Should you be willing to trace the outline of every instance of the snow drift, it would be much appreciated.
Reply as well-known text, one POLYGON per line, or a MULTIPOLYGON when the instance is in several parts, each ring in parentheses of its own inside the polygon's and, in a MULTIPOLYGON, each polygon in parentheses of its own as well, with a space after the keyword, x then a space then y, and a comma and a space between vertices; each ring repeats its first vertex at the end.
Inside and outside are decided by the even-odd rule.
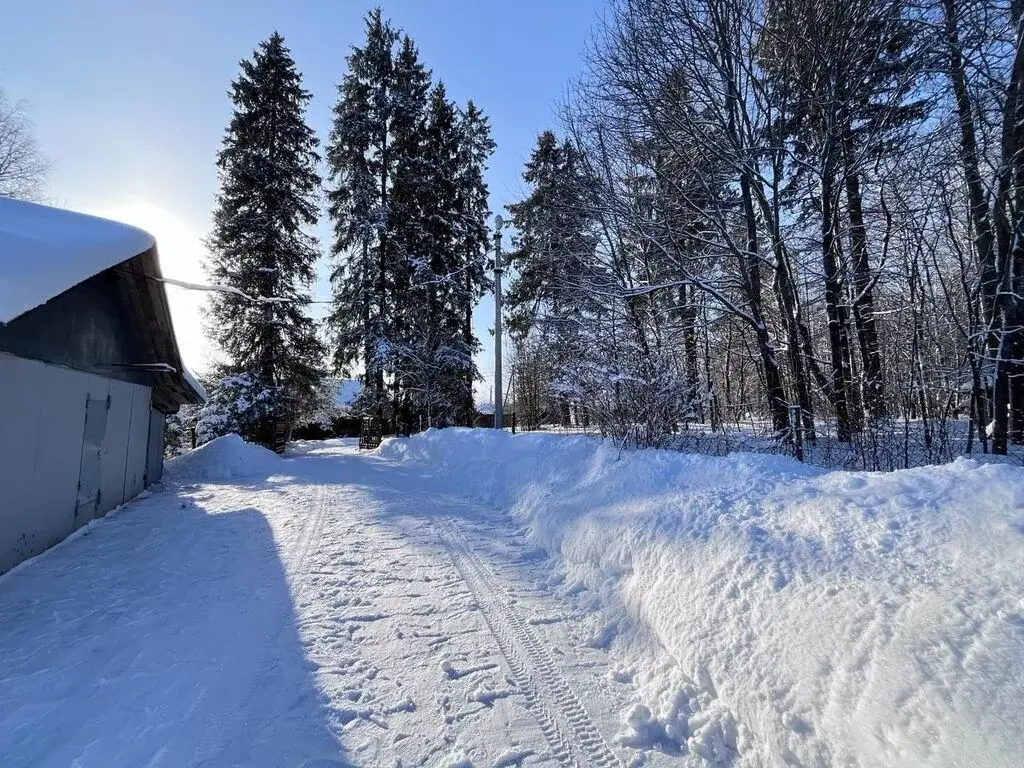
POLYGON ((656 747, 720 765, 1018 766, 1024 746, 1024 476, 1024 469, 969 461, 886 474, 829 472, 782 457, 746 455, 713 458, 658 451, 617 452, 608 442, 549 435, 512 436, 487 430, 445 430, 384 444, 378 455, 510 512, 552 559, 557 581, 594 623, 594 644, 608 648, 623 678, 638 682, 643 700, 623 721, 622 744, 656 747))
POLYGON ((212 440, 193 450, 166 462, 165 471, 168 478, 177 482, 210 482, 245 477, 267 476, 280 471, 281 459, 273 452, 261 446, 246 442, 241 436, 232 433, 212 440))

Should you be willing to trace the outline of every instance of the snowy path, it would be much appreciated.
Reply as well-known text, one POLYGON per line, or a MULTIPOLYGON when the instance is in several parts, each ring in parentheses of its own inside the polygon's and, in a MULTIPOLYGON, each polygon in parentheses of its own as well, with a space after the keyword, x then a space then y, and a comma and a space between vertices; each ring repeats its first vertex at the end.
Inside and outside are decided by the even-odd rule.
POLYGON ((970 462, 888 474, 826 472, 779 457, 735 456, 721 459, 653 451, 620 453, 608 443, 546 435, 510 436, 487 430, 444 430, 390 443, 368 455, 343 442, 307 443, 283 459, 225 437, 176 461, 165 486, 0 579, 0 766, 19 768, 366 766, 451 768, 685 766, 689 768, 1018 766, 1024 750, 1024 575, 1024 469, 970 462))
POLYGON ((521 533, 504 515, 436 491, 426 478, 337 442, 308 447, 282 462, 272 477, 194 482, 141 499, 52 552, 0 579, 0 765, 9 766, 495 766, 542 765, 604 768, 627 764, 637 752, 614 746, 614 735, 636 696, 628 681, 616 680, 606 651, 587 645, 591 629, 578 611, 550 588, 543 562, 527 549, 521 533))
POLYGON ((556 758, 565 765, 615 766, 617 762, 570 685, 563 678, 549 653, 495 579, 491 570, 473 551, 454 520, 444 526, 442 540, 457 569, 476 600, 519 689, 523 692, 537 717, 556 758))

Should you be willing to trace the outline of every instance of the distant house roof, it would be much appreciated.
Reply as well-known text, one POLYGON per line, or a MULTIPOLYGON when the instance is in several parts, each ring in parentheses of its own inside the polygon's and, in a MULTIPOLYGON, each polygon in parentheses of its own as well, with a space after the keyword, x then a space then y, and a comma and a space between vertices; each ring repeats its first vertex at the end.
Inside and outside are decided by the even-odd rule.
POLYGON ((153 236, 143 230, 120 223, 66 210, 0 197, 0 324, 5 324, 37 308, 92 277, 117 266, 125 300, 149 342, 154 364, 167 366, 167 370, 157 370, 155 374, 154 404, 174 411, 179 403, 205 403, 206 393, 182 363, 174 333, 153 236))
POLYGON ((338 384, 335 394, 335 403, 337 407, 343 410, 349 409, 355 402, 362 390, 362 386, 361 382, 355 379, 341 379, 338 384))

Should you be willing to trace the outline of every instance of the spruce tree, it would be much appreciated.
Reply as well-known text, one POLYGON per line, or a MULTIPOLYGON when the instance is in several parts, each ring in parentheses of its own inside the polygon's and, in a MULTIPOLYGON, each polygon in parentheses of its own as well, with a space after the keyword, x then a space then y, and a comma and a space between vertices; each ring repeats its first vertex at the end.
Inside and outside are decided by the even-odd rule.
POLYGON ((532 187, 526 200, 508 206, 518 233, 513 251, 508 254, 508 266, 516 270, 516 276, 511 283, 507 302, 511 335, 524 338, 537 323, 557 322, 582 310, 585 299, 581 289, 592 268, 595 243, 587 198, 588 182, 575 146, 568 142, 560 144, 552 131, 545 131, 538 139, 537 145, 524 171, 523 178, 532 187))
POLYGON ((471 101, 463 113, 447 98, 443 82, 432 88, 427 106, 422 147, 424 166, 420 188, 425 194, 418 210, 420 241, 411 251, 413 271, 408 307, 413 321, 410 325, 408 382, 420 382, 417 389, 431 396, 413 400, 432 424, 471 423, 474 417, 473 386, 479 375, 472 356, 480 345, 472 330, 472 310, 490 284, 486 275, 488 192, 483 176, 493 147, 486 118, 471 101))
POLYGON ((350 366, 363 364, 364 402, 379 408, 383 400, 384 376, 383 365, 386 318, 386 267, 384 233, 387 226, 387 197, 392 169, 390 126, 394 77, 393 49, 399 36, 383 19, 379 9, 369 14, 366 21, 366 44, 353 50, 347 59, 348 71, 339 88, 327 156, 332 186, 328 192, 329 210, 334 232, 332 251, 336 259, 333 275, 334 306, 328 321, 333 336, 335 369, 347 373, 350 366))
POLYGON ((362 366, 366 385, 362 410, 406 422, 421 417, 434 424, 468 423, 473 414, 472 387, 478 375, 472 357, 479 344, 472 332, 472 308, 488 285, 485 273, 487 193, 482 174, 493 148, 485 116, 472 104, 463 115, 449 99, 442 83, 434 86, 411 38, 392 28, 377 9, 366 17, 366 42, 348 57, 348 71, 341 82, 327 156, 330 169, 329 209, 334 229, 334 309, 329 319, 336 369, 347 371, 362 366))
POLYGON ((394 106, 392 124, 394 170, 391 184, 389 210, 389 247, 393 296, 391 321, 388 330, 389 370, 392 380, 392 407, 408 421, 428 410, 424 396, 427 392, 431 401, 436 402, 439 396, 437 386, 440 374, 435 358, 426 354, 430 345, 425 345, 421 338, 427 325, 418 284, 429 280, 424 271, 424 264, 429 268, 431 219, 438 207, 431 185, 431 150, 426 147, 430 74, 420 61, 418 52, 411 38, 403 35, 394 62, 395 84, 392 95, 394 106))
POLYGON ((430 79, 410 38, 399 35, 377 8, 366 17, 366 42, 347 57, 348 71, 340 86, 327 155, 332 185, 327 194, 334 233, 333 251, 336 260, 333 276, 334 306, 328 322, 333 336, 335 368, 343 371, 362 365, 365 385, 362 407, 384 416, 387 406, 386 376, 393 370, 394 345, 406 326, 400 299, 409 284, 408 243, 415 239, 417 192, 422 165, 419 159, 423 111, 430 79))
MULTIPOLYGON (((487 118, 470 100, 459 119, 458 130, 460 140, 457 187, 458 200, 457 204, 458 218, 455 224, 455 246, 461 258, 462 281, 458 300, 460 305, 463 342, 471 355, 478 351, 480 344, 473 331, 472 322, 473 308, 492 285, 486 273, 486 265, 490 233, 486 222, 490 213, 488 202, 489 191, 484 178, 488 162, 495 148, 487 118)), ((473 387, 480 373, 474 368, 466 371, 466 380, 463 387, 462 423, 472 425, 475 415, 473 387)))
POLYGON ((459 141, 454 107, 447 98, 443 84, 437 84, 430 93, 422 127, 420 152, 406 159, 411 171, 407 184, 409 203, 403 211, 406 233, 405 243, 410 282, 404 306, 408 318, 397 365, 402 382, 410 391, 411 405, 433 424, 443 424, 452 419, 459 400, 459 383, 465 381, 465 371, 472 367, 472 352, 462 343, 458 309, 459 266, 455 246, 455 226, 457 221, 459 141))
POLYGON ((223 373, 229 375, 248 374, 282 401, 301 407, 319 382, 324 350, 317 337, 315 322, 306 314, 318 253, 317 239, 307 230, 317 222, 317 197, 319 188, 317 138, 305 121, 305 109, 312 95, 302 88, 301 77, 281 35, 276 32, 256 49, 251 59, 241 62, 241 74, 232 84, 230 95, 234 108, 217 160, 220 187, 213 216, 214 226, 207 243, 210 254, 206 266, 211 281, 242 293, 217 292, 212 304, 210 328, 226 360, 223 373))
MULTIPOLYGON (((586 288, 597 277, 594 261, 596 242, 589 196, 591 185, 576 147, 569 142, 559 143, 552 131, 545 131, 541 136, 522 176, 532 189, 526 199, 508 207, 518 233, 507 263, 517 274, 510 284, 507 300, 510 333, 520 348, 528 337, 542 338, 549 351, 551 367, 559 372, 577 356, 577 332, 583 315, 592 309, 586 288)), ((570 405, 564 397, 558 397, 563 424, 568 422, 570 405)))

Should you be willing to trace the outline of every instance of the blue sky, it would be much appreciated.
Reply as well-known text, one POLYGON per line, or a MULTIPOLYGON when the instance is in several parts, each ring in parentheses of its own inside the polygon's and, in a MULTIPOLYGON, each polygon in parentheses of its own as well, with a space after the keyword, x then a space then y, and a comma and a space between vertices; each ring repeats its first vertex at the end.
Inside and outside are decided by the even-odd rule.
MULTIPOLYGON (((179 0, 164 3, 129 0, 63 0, 59 3, 35 2, 7 3, 0 26, 0 86, 11 100, 29 101, 39 143, 54 165, 48 191, 55 202, 77 209, 120 218, 149 228, 158 238, 165 275, 188 280, 202 279, 199 262, 216 188, 214 158, 231 111, 226 92, 240 61, 275 29, 283 34, 314 97, 308 118, 323 139, 327 135, 330 111, 350 47, 363 39, 363 16, 375 4, 340 0, 179 0)), ((489 115, 498 147, 489 176, 493 212, 522 195, 520 173, 538 132, 556 124, 557 105, 569 80, 578 73, 589 31, 600 15, 604 0, 397 0, 379 3, 387 16, 413 36, 427 65, 447 84, 451 97, 461 102, 471 97, 489 115)), ((175 321, 187 364, 202 371, 208 355, 201 333, 202 296, 170 288, 175 321)), ((493 304, 486 300, 477 311, 478 332, 487 346, 478 363, 488 380, 493 369, 492 343, 486 331, 493 323, 493 304)), ((327 284, 319 284, 317 299, 329 297, 327 284)), ((487 397, 489 380, 480 393, 487 397)))

